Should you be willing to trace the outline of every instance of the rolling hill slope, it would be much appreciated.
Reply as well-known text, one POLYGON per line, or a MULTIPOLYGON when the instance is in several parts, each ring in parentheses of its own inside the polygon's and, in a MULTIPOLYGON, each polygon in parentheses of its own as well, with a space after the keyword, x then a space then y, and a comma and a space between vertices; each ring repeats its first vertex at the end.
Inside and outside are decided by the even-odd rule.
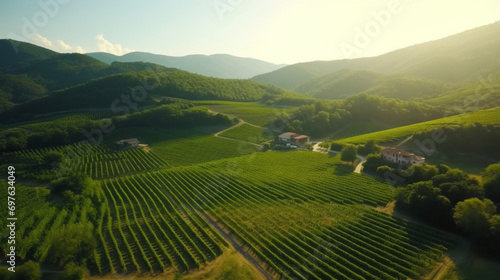
POLYGON ((323 99, 344 99, 355 94, 364 93, 406 100, 420 98, 424 96, 436 96, 451 89, 451 86, 441 82, 428 80, 426 79, 408 76, 394 75, 387 75, 375 72, 360 70, 343 69, 320 77, 311 79, 305 82, 295 89, 295 92, 304 93, 313 97, 323 99))
POLYGON ((307 100, 307 97, 275 87, 258 83, 253 81, 211 78, 179 70, 171 71, 162 67, 154 71, 149 70, 140 72, 133 72, 111 75, 101 78, 73 87, 58 91, 48 96, 15 106, 9 110, 0 114, 1 121, 25 120, 37 115, 66 111, 89 109, 91 110, 102 109, 116 113, 127 113, 131 110, 140 107, 150 106, 156 103, 155 99, 160 99, 164 97, 173 97, 194 100, 219 100, 242 101, 260 101, 265 97, 270 102, 275 98, 307 100))
POLYGON ((275 71, 253 77, 253 80, 274 85, 288 89, 293 89, 312 78, 317 78, 332 72, 347 68, 352 69, 374 71, 384 73, 394 73, 414 76, 448 82, 459 82, 476 79, 478 75, 487 75, 500 70, 500 56, 497 55, 500 48, 500 21, 492 24, 470 30, 441 39, 412 46, 375 57, 329 61, 319 61, 295 64, 287 66, 275 71))
POLYGON ((100 61, 87 56, 75 53, 69 54, 60 54, 41 47, 26 43, 9 40, 0 40, 0 88, 0 111, 5 110, 17 104, 21 104, 28 101, 46 96, 52 92, 87 82, 94 79, 114 74, 141 71, 148 69, 166 68, 154 64, 137 62, 133 63, 113 63, 109 65, 100 61))
POLYGON ((480 111, 447 117, 429 121, 390 129, 351 137, 339 140, 338 142, 346 144, 349 143, 358 144, 367 142, 369 140, 373 140, 377 142, 387 142, 402 139, 422 130, 427 130, 440 127, 447 125, 462 125, 468 123, 480 123, 484 125, 500 125, 500 108, 495 108, 480 111))

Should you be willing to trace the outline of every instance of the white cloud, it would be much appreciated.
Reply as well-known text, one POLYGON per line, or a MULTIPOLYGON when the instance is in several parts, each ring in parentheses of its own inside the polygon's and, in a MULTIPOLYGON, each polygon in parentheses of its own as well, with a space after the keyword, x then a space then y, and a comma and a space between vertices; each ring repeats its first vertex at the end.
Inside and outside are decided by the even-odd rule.
POLYGON ((79 46, 78 46, 74 48, 74 51, 77 53, 85 53, 85 51, 79 46))
POLYGON ((104 38, 102 34, 96 36, 98 47, 100 51, 110 53, 116 55, 122 55, 134 51, 132 50, 127 48, 123 48, 120 44, 114 44, 104 38))
POLYGON ((84 53, 84 51, 80 46, 76 46, 74 47, 66 43, 61 40, 56 40, 56 41, 58 48, 59 49, 64 52, 69 52, 84 53))
POLYGON ((43 45, 47 47, 48 47, 52 46, 52 42, 46 38, 42 36, 39 34, 35 34, 33 38, 34 38, 35 41, 39 42, 43 45))
POLYGON ((56 40, 56 42, 60 48, 61 47, 64 50, 68 50, 66 51, 72 50, 72 47, 68 44, 67 44, 60 40, 56 40))

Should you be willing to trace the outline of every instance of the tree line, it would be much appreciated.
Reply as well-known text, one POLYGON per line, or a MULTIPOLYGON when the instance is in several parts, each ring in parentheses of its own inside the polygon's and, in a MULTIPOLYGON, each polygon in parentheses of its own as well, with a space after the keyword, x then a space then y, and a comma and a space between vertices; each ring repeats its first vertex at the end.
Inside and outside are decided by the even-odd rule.
POLYGON ((376 120, 391 125, 406 125, 430 120, 442 117, 445 111, 444 108, 432 106, 421 103, 409 101, 404 101, 377 96, 364 94, 360 94, 340 101, 332 101, 320 100, 313 103, 301 106, 282 118, 286 130, 309 135, 315 137, 321 137, 326 136, 347 125, 353 122, 360 122, 376 120))
MULTIPOLYGON (((113 117, 111 121, 115 128, 121 128, 139 126, 145 126, 165 128, 174 128, 178 127, 185 128, 208 125, 229 125, 234 121, 225 115, 211 113, 206 107, 195 107, 191 102, 185 101, 160 101, 156 107, 139 111, 120 117, 113 117)), ((98 129, 106 120, 109 124, 110 119, 94 120, 89 119, 76 122, 71 122, 55 120, 36 127, 34 130, 23 129, 22 127, 15 128, 4 131, 0 137, 0 152, 5 152, 23 149, 32 149, 72 144, 86 139, 83 130, 90 131, 94 129, 98 129)))

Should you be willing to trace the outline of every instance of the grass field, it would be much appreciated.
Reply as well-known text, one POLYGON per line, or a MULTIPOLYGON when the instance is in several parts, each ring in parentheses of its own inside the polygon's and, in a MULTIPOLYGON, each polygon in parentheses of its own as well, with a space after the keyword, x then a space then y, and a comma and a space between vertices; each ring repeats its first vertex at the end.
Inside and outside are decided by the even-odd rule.
POLYGON ((269 130, 265 130, 259 127, 247 124, 243 124, 241 125, 230 129, 220 134, 220 136, 249 142, 259 144, 266 141, 273 139, 273 134, 269 130))
POLYGON ((351 123, 340 129, 335 132, 331 137, 331 139, 342 139, 375 132, 381 131, 389 129, 394 127, 379 122, 373 121, 369 121, 366 122, 351 123))
POLYGON ((214 111, 235 116, 242 119, 247 122, 259 126, 264 126, 268 124, 273 120, 279 116, 280 114, 288 112, 293 109, 271 107, 256 103, 248 102, 241 102, 219 101, 196 101, 195 104, 204 106, 214 111))
POLYGON ((369 140, 374 140, 382 143, 401 139, 410 136, 414 133, 419 131, 432 129, 447 125, 455 125, 467 123, 480 123, 484 125, 489 124, 495 125, 500 124, 500 108, 495 108, 476 112, 463 114, 415 124, 376 132, 361 135, 337 140, 341 143, 349 143, 358 144, 367 142, 369 140))

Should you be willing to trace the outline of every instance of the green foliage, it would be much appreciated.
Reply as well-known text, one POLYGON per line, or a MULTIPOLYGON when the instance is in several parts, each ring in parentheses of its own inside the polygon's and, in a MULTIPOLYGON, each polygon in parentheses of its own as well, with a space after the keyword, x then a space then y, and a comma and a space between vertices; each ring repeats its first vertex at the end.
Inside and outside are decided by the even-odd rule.
POLYGON ((87 81, 69 88, 62 88, 53 94, 12 108, 7 112, 0 114, 3 121, 11 121, 28 119, 36 115, 69 110, 79 110, 93 108, 110 108, 115 112, 126 114, 139 107, 147 106, 155 104, 153 97, 172 97, 195 100, 261 101, 269 104, 286 105, 287 101, 297 101, 300 106, 305 99, 310 99, 285 90, 251 81, 245 80, 219 79, 206 77, 178 70, 174 71, 160 68, 154 70, 131 72, 102 76, 97 79, 87 81), (152 84, 147 88, 141 87, 146 81, 152 84), (124 92, 128 93, 134 92, 128 96, 128 100, 122 96, 124 92))
MULTIPOLYGON (((453 217, 458 227, 459 227, 469 234, 475 239, 479 240, 488 237, 490 233, 490 220, 496 212, 496 208, 492 201, 488 199, 481 200, 477 198, 471 198, 458 203, 457 204, 454 209, 453 217)), ((496 217, 493 221, 494 222, 498 221, 496 217)))
POLYGON ((171 104, 169 105, 162 105, 158 107, 130 114, 126 118, 120 119, 114 119, 114 124, 118 127, 130 127, 141 126, 165 128, 173 128, 177 127, 188 128, 197 126, 212 125, 224 125, 231 124, 232 120, 228 116, 220 114, 215 115, 209 112, 207 108, 203 107, 187 107, 190 105, 178 104, 171 104))
POLYGON ((68 263, 73 262, 81 264, 85 264, 87 259, 91 258, 96 245, 96 241, 93 234, 93 225, 89 222, 80 222, 82 223, 68 224, 64 225, 57 231, 52 233, 48 238, 51 239, 51 244, 50 253, 51 257, 49 261, 62 267, 68 263))
POLYGON ((65 265, 63 273, 59 276, 59 280, 79 280, 83 279, 83 274, 84 276, 85 269, 76 265, 76 264, 72 262, 65 265))
POLYGON ((390 167, 386 165, 381 165, 383 166, 378 166, 376 169, 376 173, 381 177, 385 177, 387 173, 394 173, 394 168, 390 167))
POLYGON ((86 55, 74 53, 70 54, 60 54, 31 44, 9 40, 0 40, 0 47, 2 54, 2 63, 0 63, 0 100, 4 100, 8 103, 3 105, 0 110, 7 109, 15 104, 21 104, 39 98, 47 96, 54 91, 63 89, 87 82, 94 79, 114 74, 132 72, 137 72, 147 70, 151 71, 164 70, 170 71, 173 69, 169 69, 150 63, 135 62, 133 63, 120 63, 116 62, 109 65, 99 61, 86 55), (16 47, 17 52, 13 53, 16 47))
POLYGON ((46 167, 51 168, 60 164, 63 164, 65 161, 65 155, 60 152, 54 151, 50 151, 43 156, 43 163, 46 167))
POLYGON ((482 155, 496 156, 500 154, 500 145, 497 140, 500 139, 500 128, 496 127, 491 124, 471 123, 465 123, 458 126, 444 126, 439 128, 416 132, 413 137, 414 141, 424 141, 424 139, 433 139, 433 135, 443 135, 445 141, 443 142, 436 143, 437 149, 441 152, 448 154, 456 153, 456 151, 460 151, 464 153, 472 153, 482 155))
POLYGON ((354 162, 357 158, 357 150, 356 146, 352 145, 346 145, 341 151, 341 160, 343 161, 354 162))
POLYGON ((500 202, 500 164, 492 164, 487 167, 485 171, 482 175, 482 179, 485 195, 488 198, 496 202, 500 202))
POLYGON ((438 174, 438 170, 436 166, 427 164, 415 164, 411 166, 405 171, 406 182, 411 183, 422 181, 426 181, 430 180, 435 176, 438 174))
POLYGON ((335 141, 330 144, 330 150, 336 151, 340 151, 347 145, 343 144, 342 144, 338 142, 335 141))
POLYGON ((363 164, 363 171, 368 172, 374 172, 378 171, 378 167, 388 164, 382 157, 380 153, 375 153, 377 154, 370 154, 366 157, 366 161, 363 164))
POLYGON ((40 280, 42 274, 40 268, 40 264, 32 261, 28 261, 16 269, 16 270, 10 278, 7 279, 11 280, 40 280))
POLYGON ((443 113, 443 109, 426 105, 422 103, 400 101, 395 99, 389 99, 378 96, 362 94, 341 101, 318 101, 313 104, 301 106, 292 112, 289 116, 285 117, 285 123, 289 126, 284 130, 293 131, 302 131, 306 134, 319 137, 334 133, 336 131, 342 129, 352 123, 376 121, 385 123, 389 125, 404 125, 428 120, 440 117, 443 113))
POLYGON ((378 146, 374 140, 369 140, 369 141, 364 144, 365 145, 358 146, 357 151, 358 153, 362 155, 366 155, 374 153, 379 153, 381 150, 382 149, 378 146))
POLYGON ((71 172, 64 177, 52 183, 51 189, 52 193, 59 194, 65 191, 70 191, 76 194, 81 194, 85 192, 90 186, 92 184, 90 179, 84 174, 73 172, 71 172))
POLYGON ((432 181, 423 181, 411 184, 406 187, 401 189, 396 201, 396 207, 399 209, 411 212, 416 217, 434 224, 446 225, 450 218, 449 213, 451 210, 451 205, 449 199, 441 194, 441 190, 433 186, 432 181))
POLYGON ((30 149, 70 144, 75 142, 87 140, 83 131, 89 131, 100 130, 100 126, 108 127, 110 121, 96 121, 93 117, 83 114, 77 114, 60 117, 56 117, 52 119, 45 119, 29 123, 20 124, 16 127, 15 125, 6 126, 2 134, 6 137, 0 137, 0 151, 12 151, 24 149, 30 149))

